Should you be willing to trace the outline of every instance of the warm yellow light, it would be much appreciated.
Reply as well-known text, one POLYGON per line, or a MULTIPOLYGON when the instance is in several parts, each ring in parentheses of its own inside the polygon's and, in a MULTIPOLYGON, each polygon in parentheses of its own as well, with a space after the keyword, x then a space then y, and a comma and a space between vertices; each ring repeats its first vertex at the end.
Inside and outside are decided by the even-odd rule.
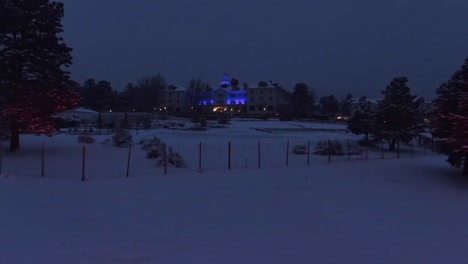
POLYGON ((338 116, 337 119, 340 120, 343 118, 340 116, 338 116))

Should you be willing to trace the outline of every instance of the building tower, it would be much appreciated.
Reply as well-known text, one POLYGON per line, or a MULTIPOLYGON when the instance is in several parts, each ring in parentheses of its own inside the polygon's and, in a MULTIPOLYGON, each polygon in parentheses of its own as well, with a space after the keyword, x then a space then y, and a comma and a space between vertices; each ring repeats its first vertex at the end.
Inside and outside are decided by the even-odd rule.
POLYGON ((221 85, 222 88, 226 88, 230 86, 230 81, 229 77, 226 72, 226 66, 225 68, 225 72, 222 78, 221 85))

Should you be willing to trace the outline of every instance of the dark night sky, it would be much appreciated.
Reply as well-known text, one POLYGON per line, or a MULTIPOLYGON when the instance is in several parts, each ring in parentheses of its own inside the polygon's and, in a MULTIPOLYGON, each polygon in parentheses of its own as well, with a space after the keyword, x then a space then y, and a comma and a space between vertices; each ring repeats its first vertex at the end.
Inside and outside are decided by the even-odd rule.
POLYGON ((290 89, 298 82, 305 82, 315 89, 319 96, 334 94, 341 97, 350 92, 356 97, 366 94, 370 97, 378 97, 389 81, 396 76, 408 76, 410 87, 414 93, 429 99, 435 97, 434 89, 445 81, 463 64, 464 58, 468 56, 468 0, 462 0, 280 0, 137 0, 62 0, 65 4, 64 35, 66 43, 74 49, 74 64, 71 69, 73 78, 81 83, 88 78, 111 80, 114 89, 122 90, 128 82, 135 82, 139 77, 161 73, 173 84, 186 85, 191 77, 200 77, 214 85, 218 84, 226 64, 229 75, 247 83, 256 83, 261 80, 278 82, 290 89))

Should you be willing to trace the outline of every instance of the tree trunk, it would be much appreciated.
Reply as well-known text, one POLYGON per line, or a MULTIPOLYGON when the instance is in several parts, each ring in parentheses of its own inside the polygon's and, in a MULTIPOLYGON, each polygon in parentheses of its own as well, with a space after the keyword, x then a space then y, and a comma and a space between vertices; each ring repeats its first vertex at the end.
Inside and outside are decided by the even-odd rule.
POLYGON ((18 150, 19 150, 20 146, 19 135, 19 131, 16 125, 13 121, 11 125, 11 130, 10 147, 10 152, 14 152, 18 150))
POLYGON ((463 173, 462 171, 463 175, 468 176, 468 154, 465 154, 464 158, 463 173))
POLYGON ((388 140, 389 148, 390 151, 396 150, 395 149, 396 140, 394 139, 390 139, 392 140, 388 140))

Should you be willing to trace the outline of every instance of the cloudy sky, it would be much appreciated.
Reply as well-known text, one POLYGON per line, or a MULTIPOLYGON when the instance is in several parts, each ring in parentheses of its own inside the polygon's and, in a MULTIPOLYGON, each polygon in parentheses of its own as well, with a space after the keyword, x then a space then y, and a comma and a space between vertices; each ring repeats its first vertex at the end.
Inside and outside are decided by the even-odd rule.
POLYGON ((296 82, 304 82, 315 89, 319 96, 334 94, 341 98, 348 92, 356 96, 367 95, 371 97, 380 96, 380 92, 394 76, 407 76, 413 93, 430 98, 434 97, 435 88, 448 79, 463 63, 468 54, 468 1, 462 0, 227 0, 62 0, 65 4, 64 35, 67 44, 73 48, 74 64, 71 69, 73 78, 80 82, 88 78, 111 81, 114 89, 122 90, 128 82, 135 82, 139 77, 161 73, 173 84, 186 85, 191 77, 200 77, 214 85, 218 84, 226 66, 229 75, 247 83, 257 83, 261 80, 278 82, 291 89, 296 82))

